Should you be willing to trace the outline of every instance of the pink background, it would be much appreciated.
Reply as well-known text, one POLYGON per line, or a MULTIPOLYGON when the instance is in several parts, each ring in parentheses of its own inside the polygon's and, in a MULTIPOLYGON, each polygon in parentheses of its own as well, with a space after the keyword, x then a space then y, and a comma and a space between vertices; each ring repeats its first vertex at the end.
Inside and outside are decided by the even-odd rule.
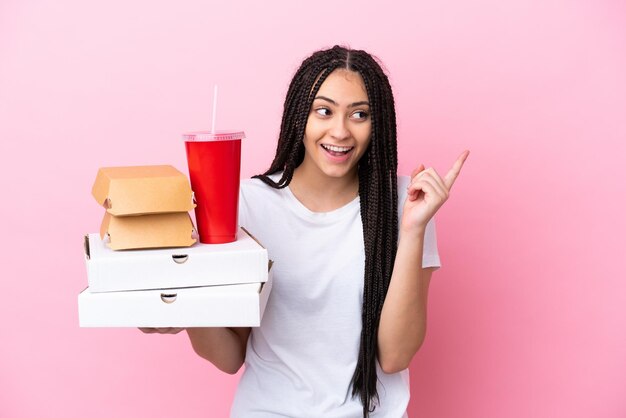
POLYGON ((470 148, 471 155, 448 203, 437 216, 440 247, 444 268, 437 272, 431 288, 428 337, 412 365, 411 417, 523 417, 616 418, 626 416, 626 295, 623 161, 626 147, 626 7, 622 1, 494 0, 453 0, 392 3, 357 1, 328 2, 84 1, 1 1, 0 6, 0 189, 2 193, 2 339, 0 343, 0 417, 226 417, 238 377, 221 374, 193 353, 185 335, 145 335, 134 329, 78 329, 76 296, 88 283, 82 255, 82 235, 97 230, 103 213, 89 193, 99 166, 168 163, 187 171, 181 132, 209 127, 213 82, 220 85, 219 127, 246 130, 242 170, 246 177, 267 167, 274 152, 284 95, 296 65, 313 50, 339 43, 375 52, 386 63, 397 98, 401 173, 423 162, 444 173, 462 149, 470 148))

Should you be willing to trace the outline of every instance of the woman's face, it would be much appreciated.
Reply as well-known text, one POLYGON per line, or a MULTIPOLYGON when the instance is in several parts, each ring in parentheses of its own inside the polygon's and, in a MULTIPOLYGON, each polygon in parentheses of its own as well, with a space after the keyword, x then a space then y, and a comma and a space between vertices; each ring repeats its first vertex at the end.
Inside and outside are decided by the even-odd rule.
POLYGON ((317 172, 325 177, 341 178, 347 176, 352 176, 356 177, 357 163, 368 147, 371 135, 371 122, 369 101, 362 78, 359 73, 342 69, 337 69, 328 76, 321 86, 313 102, 307 121, 304 139, 305 154, 302 166, 309 172, 317 172))

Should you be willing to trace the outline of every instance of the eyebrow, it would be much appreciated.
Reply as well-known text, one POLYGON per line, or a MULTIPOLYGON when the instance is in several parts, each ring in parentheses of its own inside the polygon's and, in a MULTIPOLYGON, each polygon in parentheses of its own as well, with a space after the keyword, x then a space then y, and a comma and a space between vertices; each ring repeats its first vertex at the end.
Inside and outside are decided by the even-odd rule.
MULTIPOLYGON (((367 101, 357 101, 359 102, 355 102, 348 105, 348 107, 354 107, 364 105, 368 105, 369 107, 369 102, 367 101)), ((339 105, 335 101, 327 97, 323 96, 316 96, 315 99, 320 99, 329 102, 334 105, 339 105)))

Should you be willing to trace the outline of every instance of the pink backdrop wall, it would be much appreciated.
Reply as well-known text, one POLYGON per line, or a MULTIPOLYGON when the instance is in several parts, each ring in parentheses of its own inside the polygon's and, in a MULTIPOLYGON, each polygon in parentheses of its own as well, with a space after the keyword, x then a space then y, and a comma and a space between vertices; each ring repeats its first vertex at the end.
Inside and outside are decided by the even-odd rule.
POLYGON ((0 4, 0 178, 2 226, 0 381, 0 417, 226 417, 238 376, 223 375, 194 355, 184 333, 176 336, 144 335, 133 329, 78 329, 76 296, 87 284, 81 245, 82 234, 97 231, 103 213, 90 196, 91 185, 99 166, 168 163, 186 171, 181 132, 209 127, 212 83, 220 84, 219 126, 246 130, 242 173, 247 176, 266 168, 274 151, 283 98, 292 73, 303 57, 316 49, 340 43, 374 52, 385 62, 396 92, 402 173, 422 162, 444 172, 463 148, 472 153, 448 203, 438 215, 439 242, 444 268, 437 272, 431 288, 428 337, 412 365, 411 417, 523 417, 616 418, 626 416, 626 275, 623 268, 625 241, 623 161, 626 149, 626 11, 622 1, 494 0, 384 3, 361 1, 327 2, 279 2, 31 1, 3 0, 0 4))

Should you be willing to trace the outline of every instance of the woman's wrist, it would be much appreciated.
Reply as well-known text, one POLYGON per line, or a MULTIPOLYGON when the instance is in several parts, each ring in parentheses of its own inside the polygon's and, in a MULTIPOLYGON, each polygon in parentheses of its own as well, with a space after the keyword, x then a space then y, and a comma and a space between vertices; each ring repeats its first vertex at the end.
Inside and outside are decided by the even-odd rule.
POLYGON ((425 235, 426 225, 422 225, 424 226, 420 226, 409 228, 400 228, 399 235, 399 241, 414 241, 419 240, 423 241, 425 235))

